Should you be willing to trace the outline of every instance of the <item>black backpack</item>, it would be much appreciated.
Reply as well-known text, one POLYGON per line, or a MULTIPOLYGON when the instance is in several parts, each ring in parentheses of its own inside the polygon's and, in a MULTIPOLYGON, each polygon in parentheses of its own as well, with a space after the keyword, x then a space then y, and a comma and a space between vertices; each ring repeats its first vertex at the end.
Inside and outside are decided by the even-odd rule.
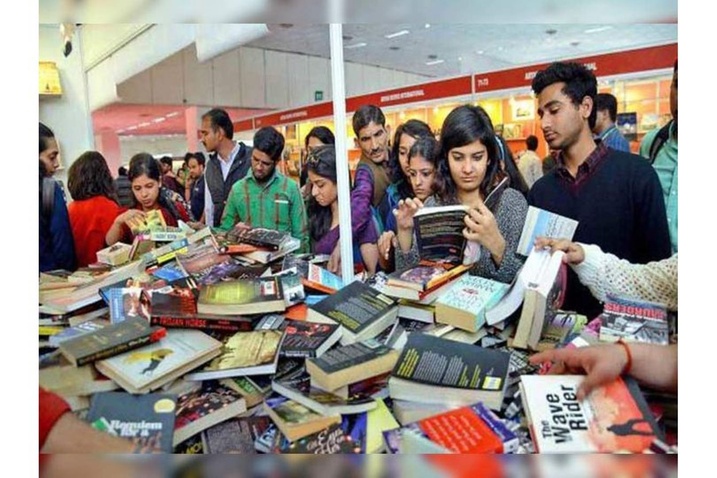
POLYGON ((649 158, 650 164, 653 164, 655 160, 657 155, 664 144, 669 138, 669 132, 674 120, 670 120, 667 124, 660 129, 654 138, 649 150, 649 158))

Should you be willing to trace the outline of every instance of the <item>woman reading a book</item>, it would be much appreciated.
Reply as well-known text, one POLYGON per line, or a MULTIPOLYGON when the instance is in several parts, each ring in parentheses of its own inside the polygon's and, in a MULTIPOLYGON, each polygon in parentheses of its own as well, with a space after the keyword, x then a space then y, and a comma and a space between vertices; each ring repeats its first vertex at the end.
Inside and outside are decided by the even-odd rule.
MULTIPOLYGON (((411 138, 409 151, 406 155, 406 173, 410 184, 411 194, 397 199, 391 207, 391 216, 395 219, 391 222, 387 221, 387 225, 392 224, 391 228, 382 234, 378 241, 379 257, 379 264, 384 271, 392 272, 394 263, 391 257, 392 250, 397 246, 395 217, 392 212, 397 206, 399 200, 414 197, 424 201, 434 193, 436 173, 438 169, 438 158, 440 154, 440 143, 431 135, 416 138, 411 138)), ((404 138, 404 146, 409 143, 404 138)), ((403 154, 401 149, 398 154, 403 154)), ((407 134, 403 134, 403 139, 407 134)))
POLYGON ((158 162, 149 153, 139 153, 131 158, 128 176, 131 183, 135 206, 117 216, 106 235, 106 245, 112 245, 120 241, 127 244, 132 244, 134 237, 133 227, 137 224, 146 222, 149 212, 156 210, 160 212, 167 226, 176 227, 178 224, 178 220, 189 221, 189 215, 183 201, 179 195, 161 186, 161 170, 158 162))
POLYGON ((402 200, 394 211, 398 227, 397 237, 399 245, 396 251, 396 265, 398 270, 416 265, 420 259, 419 248, 415 240, 413 215, 424 206, 464 205, 470 208, 464 219, 463 236, 472 247, 479 246, 480 256, 471 269, 472 274, 507 283, 511 282, 525 261, 516 251, 528 208, 525 198, 515 189, 506 189, 497 200, 497 204, 491 210, 484 202, 493 188, 503 176, 499 163, 497 139, 487 113, 480 107, 465 105, 455 109, 446 117, 441 130, 441 153, 439 159, 435 194, 424 201, 417 198, 402 200))
POLYGON ((67 206, 74 239, 78 267, 85 267, 97 261, 96 252, 106 247, 105 238, 114 221, 125 210, 118 203, 112 177, 105 159, 99 152, 93 151, 84 152, 70 167, 68 174, 68 189, 74 201, 67 206))
MULTIPOLYGON (((312 248, 313 253, 331 255, 339 241, 339 221, 336 158, 335 149, 333 145, 315 147, 309 154, 307 160, 308 179, 311 185, 311 196, 307 210, 312 248)), ((378 253, 376 242, 378 238, 372 223, 359 234, 354 233, 353 242, 355 246, 354 253, 356 263, 362 262, 366 270, 370 275, 376 272, 378 253)))

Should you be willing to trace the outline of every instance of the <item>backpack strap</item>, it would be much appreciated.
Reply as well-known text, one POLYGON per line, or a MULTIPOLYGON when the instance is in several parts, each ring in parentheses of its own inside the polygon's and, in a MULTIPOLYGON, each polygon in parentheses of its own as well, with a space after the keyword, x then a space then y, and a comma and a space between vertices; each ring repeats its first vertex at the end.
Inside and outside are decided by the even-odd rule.
POLYGON ((654 138, 649 150, 649 158, 650 164, 653 164, 659 151, 663 145, 669 138, 670 129, 672 125, 674 120, 670 120, 667 124, 660 129, 654 138))
POLYGON ((52 217, 53 212, 54 208, 54 196, 56 184, 55 180, 49 177, 44 177, 42 183, 42 210, 43 214, 47 217, 52 217))

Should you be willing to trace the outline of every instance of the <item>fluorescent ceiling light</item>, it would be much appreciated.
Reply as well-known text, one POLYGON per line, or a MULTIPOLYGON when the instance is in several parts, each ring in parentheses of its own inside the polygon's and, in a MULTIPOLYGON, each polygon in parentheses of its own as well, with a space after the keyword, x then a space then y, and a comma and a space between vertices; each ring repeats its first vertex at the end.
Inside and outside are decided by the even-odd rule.
POLYGON ((441 59, 439 59, 435 60, 429 61, 425 63, 427 66, 431 66, 439 64, 444 63, 445 60, 441 59))
POLYGON ((598 27, 585 30, 584 33, 588 34, 601 32, 613 29, 613 27, 611 26, 601 26, 603 27, 598 27))
POLYGON ((386 35, 385 34, 385 38, 390 39, 391 39, 405 35, 409 34, 411 32, 408 30, 402 30, 397 32, 386 35))
POLYGON ((345 46, 345 49, 354 49, 363 47, 367 46, 367 43, 363 42, 362 42, 351 45, 349 45, 345 46))

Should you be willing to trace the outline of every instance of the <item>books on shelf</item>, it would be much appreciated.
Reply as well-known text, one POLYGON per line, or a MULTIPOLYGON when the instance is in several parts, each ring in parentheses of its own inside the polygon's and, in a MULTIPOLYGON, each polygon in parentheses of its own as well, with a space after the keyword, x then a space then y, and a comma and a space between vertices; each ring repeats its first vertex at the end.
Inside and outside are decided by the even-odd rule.
POLYGON ((447 292, 435 301, 436 323, 448 324, 466 331, 475 332, 485 325, 485 311, 493 307, 508 291, 510 285, 481 277, 465 274, 457 280, 447 292))
POLYGON ((344 329, 340 340, 343 345, 354 343, 365 339, 372 338, 391 325, 397 319, 398 307, 395 301, 365 283, 355 281, 317 303, 308 307, 307 319, 311 322, 338 324, 344 329))
POLYGON ((177 396, 171 394, 155 393, 144 395, 133 395, 123 392, 106 392, 95 394, 92 398, 90 407, 86 418, 93 428, 117 437, 128 439, 148 450, 159 450, 166 453, 172 453, 172 440, 174 429, 177 396))
POLYGON ((531 206, 529 206, 524 225, 516 252, 527 257, 534 248, 534 244, 537 237, 543 237, 572 240, 578 225, 578 221, 568 218, 552 212, 531 206))
POLYGON ((588 453, 641 452, 647 449, 656 438, 663 439, 651 412, 634 380, 619 378, 613 382, 593 390, 583 401, 578 401, 576 395, 578 387, 585 377, 578 375, 526 375, 521 377, 521 392, 523 405, 528 419, 530 432, 539 453, 588 453))
POLYGON ((280 312, 286 309, 281 281, 279 277, 266 277, 263 278, 227 281, 202 287, 197 302, 197 309, 199 313, 206 314, 229 315, 241 315, 280 312))
POLYGON ((177 399, 177 406, 175 428, 172 445, 176 446, 191 437, 217 424, 246 412, 246 406, 243 398, 236 392, 214 382, 210 381, 205 383, 201 389, 181 396, 177 399))
POLYGON ((667 345, 669 341, 669 327, 665 305, 651 302, 620 298, 608 296, 603 313, 599 316, 600 320, 599 340, 605 342, 615 342, 620 339, 627 341, 667 345))
POLYGON ((469 405, 480 401, 494 410, 500 410, 508 377, 510 354, 500 350, 487 349, 424 334, 409 334, 407 342, 392 372, 389 382, 390 398, 430 403, 469 405))
POLYGON ((525 284, 524 301, 520 317, 512 345, 518 348, 536 348, 546 324, 550 322, 562 305, 564 299, 567 282, 567 266, 563 263, 564 252, 558 251, 551 254, 549 250, 532 250, 519 275, 519 280, 525 284))
POLYGON ((398 352, 371 339, 370 339, 365 341, 338 347, 328 351, 320 357, 306 360, 306 368, 313 381, 322 389, 328 391, 334 391, 344 386, 389 372, 394 366, 398 357, 398 352))
POLYGON ((276 372, 279 353, 284 336, 284 332, 277 330, 261 330, 257 331, 239 332, 225 336, 221 354, 215 358, 202 370, 191 373, 186 376, 186 380, 207 380, 243 376, 272 374, 276 372))
POLYGON ((117 355, 157 341, 166 336, 166 329, 149 325, 145 318, 133 317, 117 324, 109 325, 100 329, 63 342, 59 344, 59 350, 73 365, 79 366, 117 355))
POLYGON ((175 380, 213 358, 221 353, 222 343, 202 332, 197 330, 183 330, 176 329, 167 331, 167 336, 158 342, 96 363, 97 370, 117 382, 122 388, 131 393, 147 393, 175 380))

